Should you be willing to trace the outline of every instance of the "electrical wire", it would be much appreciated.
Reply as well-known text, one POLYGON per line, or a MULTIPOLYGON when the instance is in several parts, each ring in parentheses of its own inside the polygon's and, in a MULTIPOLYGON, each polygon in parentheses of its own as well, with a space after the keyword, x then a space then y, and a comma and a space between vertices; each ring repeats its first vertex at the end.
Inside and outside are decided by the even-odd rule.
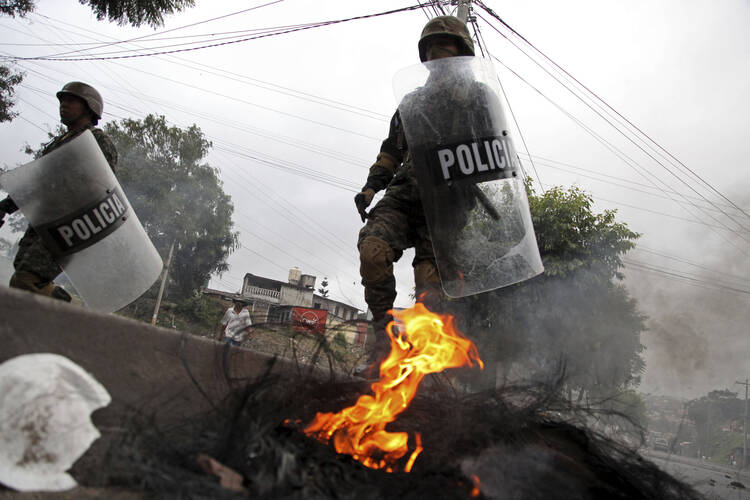
MULTIPOLYGON (((743 229, 747 229, 739 222, 731 216, 714 205, 714 203, 701 194, 691 185, 656 158, 640 144, 614 124, 588 102, 562 82, 536 60, 531 57, 488 21, 482 18, 486 22, 496 31, 550 76, 563 86, 567 90, 599 116, 619 133, 670 174, 683 184, 690 190, 714 206, 728 218, 743 229)), ((480 1, 476 2, 490 15, 496 19, 504 26, 539 53, 545 58, 571 78, 597 99, 606 105, 608 109, 615 110, 600 98, 568 73, 524 38, 491 10, 480 1)), ((742 212, 747 215, 732 202, 722 195, 723 198, 742 212)), ((642 134, 639 129, 626 119, 627 123, 633 126, 642 134)), ((653 151, 649 144, 644 141, 647 147, 653 151)), ((646 136, 648 140, 656 144, 650 137, 646 136)), ((642 140, 641 138, 634 134, 637 139, 642 140)), ((615 111, 617 115, 623 118, 620 114, 615 111)), ((665 151, 662 147, 657 144, 658 147, 665 151)), ((708 183, 699 177, 702 182, 708 183)))
MULTIPOLYGON (((172 32, 218 20, 256 10, 271 5, 280 3, 284 0, 275 0, 270 2, 228 14, 208 19, 190 24, 145 35, 126 40, 109 43, 106 43, 98 48, 101 48, 122 43, 128 43, 133 41, 146 39, 161 34, 172 32)), ((87 49, 75 50, 77 51, 66 52, 48 55, 47 57, 53 57, 81 52, 83 50, 89 50, 87 49)))
POLYGON ((556 67, 607 108, 618 116, 660 150, 686 170, 702 183, 736 209, 743 213, 746 217, 750 218, 750 215, 730 200, 710 184, 697 173, 688 167, 665 148, 658 143, 642 130, 611 106, 598 95, 582 83, 562 67, 550 58, 503 20, 480 0, 476 2, 486 11, 522 40, 545 59, 556 67))
MULTIPOLYGON (((496 78, 506 104, 511 115, 511 117, 519 133, 519 137, 523 145, 523 147, 531 161, 532 168, 543 193, 545 190, 544 185, 533 161, 525 138, 509 100, 503 84, 497 73, 496 78)), ((476 21, 473 21, 473 25, 475 30, 475 34, 477 41, 481 40, 480 48, 483 44, 486 48, 482 52, 486 51, 489 57, 495 57, 490 54, 489 49, 484 42, 484 38, 476 21)))
POLYGON ((292 28, 271 33, 242 38, 237 40, 226 41, 218 43, 206 44, 201 46, 140 54, 134 54, 118 56, 86 57, 71 58, 38 56, 28 57, 13 57, 12 60, 30 60, 69 61, 93 61, 136 58, 178 53, 217 47, 261 39, 270 37, 283 35, 295 32, 334 25, 348 22, 379 17, 387 15, 419 9, 421 5, 414 5, 406 7, 372 14, 357 16, 341 19, 322 22, 296 28, 292 28))
MULTIPOLYGON (((692 213, 679 201, 670 196, 668 191, 658 187, 651 178, 644 171, 644 167, 640 166, 637 162, 599 134, 598 134, 573 115, 551 99, 520 75, 493 55, 492 58, 504 67, 530 88, 536 92, 571 120, 622 160, 627 165, 669 197, 673 201, 679 205, 698 221, 700 220, 692 213)), ((717 233, 715 233, 727 243, 748 255, 750 254, 747 250, 739 248, 736 243, 717 233)), ((724 228, 736 234, 740 234, 717 219, 710 214, 706 214, 711 218, 716 221, 724 228)), ((652 177, 671 189, 666 183, 654 175, 652 177)), ((688 203, 694 206, 703 213, 706 213, 689 200, 688 203)), ((741 235, 739 236, 748 243, 749 240, 741 235)))
MULTIPOLYGON (((254 86, 300 99, 306 100, 334 108, 352 112, 359 115, 386 121, 390 120, 390 115, 383 114, 372 110, 317 95, 307 92, 301 91, 270 82, 247 76, 236 72, 213 66, 196 62, 176 56, 155 57, 155 58, 175 65, 204 72, 230 80, 254 86)), ((78 28, 76 25, 52 18, 46 18, 72 28, 78 28)), ((107 36, 87 29, 81 28, 85 31, 100 36, 107 36)), ((135 71, 139 69, 122 64, 121 66, 135 71)), ((90 36, 80 35, 90 38, 90 36)))

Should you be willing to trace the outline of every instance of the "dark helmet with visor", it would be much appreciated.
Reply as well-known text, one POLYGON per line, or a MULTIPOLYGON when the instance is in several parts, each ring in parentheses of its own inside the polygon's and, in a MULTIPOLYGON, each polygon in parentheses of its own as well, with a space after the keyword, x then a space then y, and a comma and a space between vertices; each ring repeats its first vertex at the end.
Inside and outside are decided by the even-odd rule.
POLYGON ((426 59, 427 44, 430 38, 441 36, 447 36, 456 40, 459 48, 459 55, 475 55, 473 41, 466 25, 460 20, 453 16, 439 16, 430 20, 424 27, 418 44, 420 60, 425 63, 426 59))

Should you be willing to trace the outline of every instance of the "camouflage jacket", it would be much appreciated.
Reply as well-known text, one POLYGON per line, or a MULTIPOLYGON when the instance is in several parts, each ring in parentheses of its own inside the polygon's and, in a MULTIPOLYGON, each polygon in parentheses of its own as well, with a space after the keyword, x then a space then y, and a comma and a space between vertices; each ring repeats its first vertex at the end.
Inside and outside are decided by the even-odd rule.
POLYGON ((403 161, 407 153, 407 146, 399 113, 397 110, 390 121, 388 137, 382 143, 376 162, 371 166, 367 180, 363 190, 370 188, 377 192, 385 188, 392 180, 398 167, 403 161))
MULTIPOLYGON (((114 144, 108 136, 100 129, 91 125, 87 127, 75 130, 70 130, 65 133, 58 136, 44 146, 42 150, 36 158, 46 155, 70 141, 88 129, 92 132, 109 165, 113 172, 115 171, 118 159, 118 154, 114 144)), ((0 203, 0 211, 10 214, 19 209, 9 196, 4 199, 0 203)))

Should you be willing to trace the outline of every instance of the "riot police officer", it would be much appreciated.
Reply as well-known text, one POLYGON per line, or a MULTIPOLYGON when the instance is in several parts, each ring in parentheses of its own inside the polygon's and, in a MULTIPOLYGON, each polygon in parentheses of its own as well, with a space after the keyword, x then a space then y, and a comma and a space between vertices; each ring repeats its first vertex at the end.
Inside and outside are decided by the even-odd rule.
MULTIPOLYGON (((365 299, 373 316, 375 336, 375 346, 369 358, 370 372, 388 354, 389 342, 384 328, 391 319, 386 312, 392 308, 396 295, 396 285, 392 264, 400 258, 404 250, 411 247, 416 248, 413 263, 417 297, 424 301, 442 294, 432 244, 398 111, 392 117, 388 136, 383 142, 376 160, 370 169, 366 183, 359 194, 355 195, 355 203, 363 219, 367 218, 367 223, 359 232, 358 246, 360 257, 360 272, 365 291, 365 299), (386 188, 384 196, 368 214, 364 211, 371 203, 375 193, 386 188)), ((448 57, 463 56, 474 56, 474 47, 467 26, 454 16, 441 16, 432 19, 425 25, 418 43, 419 56, 422 62, 448 57)))
MULTIPOLYGON (((72 140, 86 130, 91 130, 110 167, 114 172, 118 157, 116 149, 110 138, 100 129, 96 127, 102 116, 103 108, 103 100, 100 94, 94 87, 82 82, 68 82, 56 95, 59 101, 60 121, 68 128, 66 132, 56 137, 43 148, 39 156, 44 156, 72 140)), ((64 289, 53 284, 54 278, 61 272, 61 268, 47 249, 33 228, 29 227, 19 242, 19 248, 14 261, 15 271, 10 280, 10 286, 70 302, 71 298, 64 289)), ((10 197, 6 197, 0 204, 0 226, 5 215, 15 212, 18 208, 10 197)), ((63 170, 58 175, 66 175, 63 170)))

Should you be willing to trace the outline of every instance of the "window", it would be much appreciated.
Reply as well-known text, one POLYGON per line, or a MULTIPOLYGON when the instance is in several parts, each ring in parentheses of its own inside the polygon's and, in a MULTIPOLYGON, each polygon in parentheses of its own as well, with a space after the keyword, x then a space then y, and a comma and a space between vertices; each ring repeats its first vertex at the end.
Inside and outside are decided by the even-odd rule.
POLYGON ((316 309, 320 309, 321 307, 321 303, 317 302, 315 302, 313 307, 316 309))

